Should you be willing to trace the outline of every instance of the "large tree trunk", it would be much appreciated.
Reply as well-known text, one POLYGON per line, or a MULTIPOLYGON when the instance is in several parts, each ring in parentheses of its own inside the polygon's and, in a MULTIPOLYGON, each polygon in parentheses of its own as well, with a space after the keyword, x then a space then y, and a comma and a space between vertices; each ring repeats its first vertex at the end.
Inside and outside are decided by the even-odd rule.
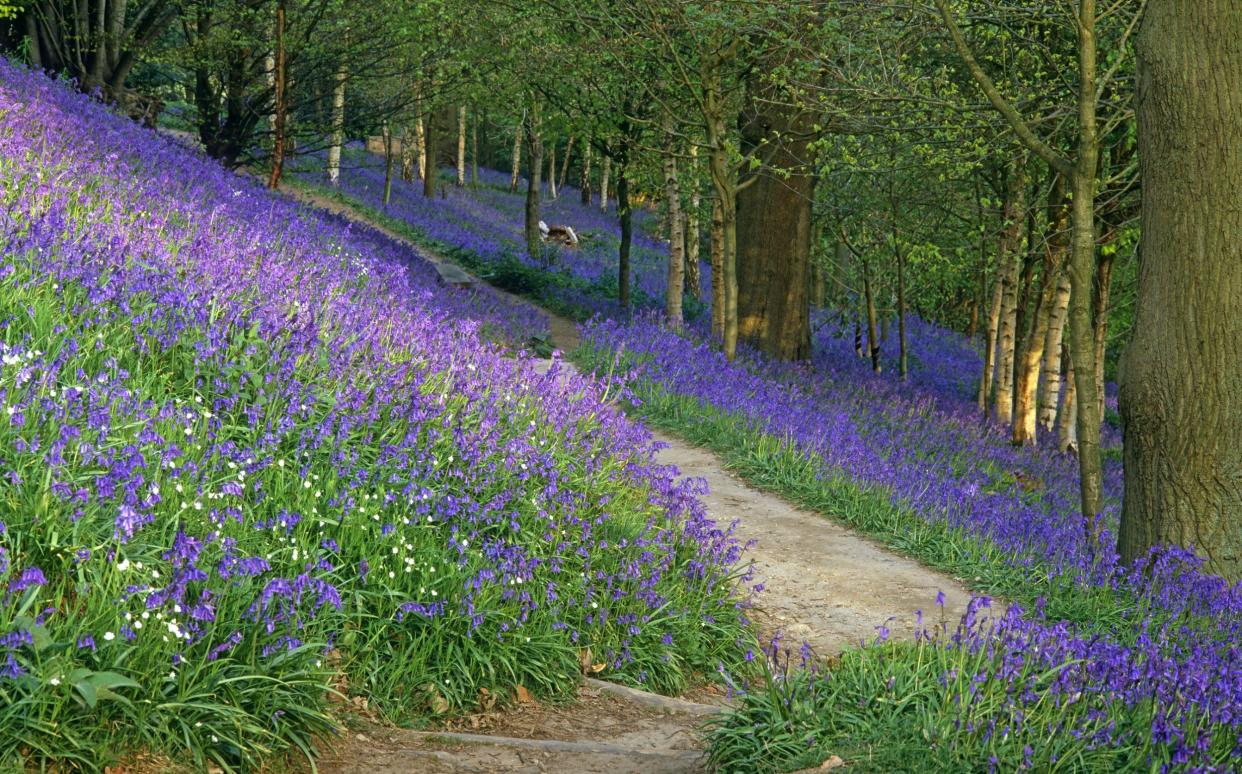
POLYGON ((464 187, 466 182, 466 154, 467 132, 467 107, 463 105, 458 108, 457 115, 457 143, 456 166, 456 182, 459 187, 464 187))
POLYGON ((526 120, 525 111, 522 117, 515 127, 512 155, 512 160, 510 190, 511 193, 517 193, 520 177, 521 144, 522 140, 523 129, 526 120))
POLYGON ((1038 424, 1050 432, 1054 430, 1062 383, 1061 367, 1063 350, 1063 338, 1071 289, 1069 275, 1063 271, 1059 279, 1050 314, 1048 330, 1044 348, 1044 378, 1039 400, 1038 415, 1038 424))
POLYGON ((1121 369, 1121 411, 1125 434, 1125 485, 1119 544, 1122 560, 1132 561, 1157 544, 1193 545, 1206 562, 1205 569, 1235 583, 1242 577, 1242 362, 1239 347, 1242 337, 1242 213, 1236 202, 1242 186, 1242 124, 1237 120, 1242 104, 1242 6, 1232 0, 1207 0, 1192 4, 1150 0, 1139 36, 1138 137, 1143 185, 1141 254, 1135 327, 1121 369))
POLYGON ((757 111, 743 127, 743 147, 756 148, 763 143, 777 143, 765 166, 737 194, 737 244, 738 336, 770 355, 783 360, 798 360, 810 357, 808 273, 811 242, 811 205, 815 178, 808 162, 813 120, 809 113, 798 108, 756 99, 757 111))
POLYGON ((346 62, 342 59, 336 72, 332 97, 331 130, 331 142, 328 150, 327 165, 327 175, 329 183, 333 186, 339 186, 340 162, 344 136, 345 115, 344 111, 345 97, 345 88, 348 75, 346 62))
POLYGON ((528 255, 531 260, 538 260, 542 253, 541 232, 539 228, 540 214, 540 200, 543 153, 539 112, 537 106, 531 110, 525 126, 530 168, 525 205, 525 233, 528 255))
POLYGON ((665 307, 665 313, 671 327, 680 331, 683 324, 682 304, 684 280, 684 237, 680 201, 680 192, 677 173, 675 137, 672 130, 671 115, 666 122, 663 167, 669 242, 665 307))
POLYGON ((273 63, 274 110, 273 117, 273 129, 274 137, 272 162, 268 185, 270 189, 277 189, 282 175, 286 141, 287 104, 286 89, 286 54, 284 41, 286 17, 286 0, 277 0, 275 28, 275 51, 273 63))
POLYGON ((1014 369, 1016 346, 1018 299, 1023 262, 1020 249, 1022 218, 1025 208, 1025 178, 1023 165, 1020 161, 1010 172, 1004 208, 1004 224, 1000 241, 1000 263, 1004 282, 997 341, 994 415, 999 422, 1008 425, 1012 419, 1014 369))
POLYGON ((723 214, 719 198, 713 198, 710 237, 710 254, 711 276, 712 334, 715 339, 722 340, 724 331, 724 286, 723 273, 724 241, 723 214))

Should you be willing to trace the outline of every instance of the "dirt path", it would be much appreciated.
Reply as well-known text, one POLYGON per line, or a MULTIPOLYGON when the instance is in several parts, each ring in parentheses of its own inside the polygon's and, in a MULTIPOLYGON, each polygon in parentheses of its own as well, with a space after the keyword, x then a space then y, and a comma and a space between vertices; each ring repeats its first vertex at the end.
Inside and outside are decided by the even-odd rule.
MULTIPOLYGON (((875 638, 883 625, 894 639, 912 638, 916 610, 924 611, 931 622, 937 621, 936 594, 945 593, 944 617, 954 623, 971 597, 961 582, 875 544, 824 518, 743 483, 712 453, 665 434, 655 434, 666 446, 657 454, 660 462, 677 466, 682 475, 704 479, 710 492, 702 497, 710 514, 720 523, 736 520, 739 539, 754 542, 747 554, 764 589, 756 600, 758 624, 767 636, 780 630, 786 644, 796 648, 805 640, 823 657, 875 638)), ((698 728, 712 708, 703 704, 675 704, 635 693, 623 696, 595 685, 586 685, 575 704, 559 708, 524 705, 473 722, 478 726, 451 730, 456 736, 374 726, 352 733, 322 763, 320 770, 332 774, 395 774, 399 772, 559 772, 589 774, 667 774, 703 770, 698 728)), ((551 315, 551 342, 570 352, 579 342, 575 323, 551 315)), ((301 200, 366 223, 345 206, 316 194, 296 192, 301 200)), ((435 262, 441 259, 376 224, 367 223, 409 246, 420 257, 435 262)))

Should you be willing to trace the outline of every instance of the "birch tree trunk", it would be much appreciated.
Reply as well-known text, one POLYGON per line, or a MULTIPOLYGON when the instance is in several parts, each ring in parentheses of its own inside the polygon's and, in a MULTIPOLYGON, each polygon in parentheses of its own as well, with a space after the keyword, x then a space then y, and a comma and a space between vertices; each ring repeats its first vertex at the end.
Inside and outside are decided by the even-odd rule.
POLYGON ((1049 325, 1044 350, 1044 378, 1039 401, 1038 424, 1051 433, 1055 428, 1055 424, 1062 383, 1061 365, 1063 358, 1063 335, 1065 328, 1070 291, 1070 280, 1067 273, 1062 272, 1058 282, 1049 319, 1049 325))
POLYGON ((408 182, 412 182, 414 178, 414 161, 415 157, 413 145, 412 133, 407 125, 402 126, 400 142, 401 176, 403 181, 408 182))
POLYGON ((418 175, 420 179, 426 179, 428 169, 427 160, 427 122, 424 116, 421 113, 415 118, 414 125, 415 144, 417 153, 417 165, 418 175))
POLYGON ((346 62, 342 59, 335 74, 332 97, 331 128, 331 138, 327 158, 327 176, 329 184, 335 187, 339 185, 341 155, 344 137, 345 114, 344 110, 345 100, 345 88, 348 75, 346 62))
POLYGON ((988 321, 986 347, 984 354, 983 371, 977 396, 977 405, 980 411, 987 412, 993 392, 996 367, 996 353, 1005 281, 1003 265, 998 265, 996 277, 993 284, 993 294, 988 321))
POLYGON ((556 153, 555 142, 551 142, 547 147, 548 167, 547 171, 549 190, 549 199, 554 201, 557 197, 556 174, 556 153))
POLYGON ((467 107, 463 105, 458 108, 457 115, 457 129, 456 180, 458 187, 464 187, 466 182, 466 153, 467 131, 467 107))
POLYGON ((382 134, 384 149, 384 169, 385 173, 382 200, 382 206, 386 209, 390 202, 391 196, 394 159, 392 133, 388 121, 384 120, 382 127, 382 134))
POLYGON ((1155 544, 1193 545, 1205 562, 1205 570, 1235 584, 1242 576, 1242 333, 1242 215, 1237 196, 1242 187, 1242 124, 1237 121, 1242 102, 1242 6, 1232 0, 1205 0, 1195 3, 1150 0, 1138 38, 1139 84, 1136 105, 1141 176, 1143 183, 1141 254, 1135 327, 1122 363, 1120 408, 1125 432, 1125 486, 1118 547, 1123 562, 1142 557, 1155 544))
POLYGON ((1094 323, 1093 342, 1098 409, 1098 413, 1102 420, 1104 413, 1105 387, 1105 354, 1110 308, 1111 275, 1114 262, 1114 254, 1100 255, 1097 266, 1093 310, 1094 323))
POLYGON ((1065 365, 1064 369, 1066 386, 1064 392, 1064 398, 1060 411, 1057 430, 1058 442, 1058 450, 1062 453, 1068 453, 1077 454, 1078 450, 1076 385, 1073 362, 1066 348, 1064 361, 1065 365))
POLYGON ((440 163, 441 125, 437 115, 437 111, 434 107, 426 112, 424 123, 422 148, 423 184, 424 197, 429 200, 434 199, 437 191, 439 161, 440 163))
POLYGON ((695 300, 701 297, 700 244, 701 240, 699 211, 701 204, 701 192, 696 164, 697 148, 692 145, 690 149, 691 163, 691 171, 690 178, 692 186, 688 211, 685 216, 685 242, 686 246, 685 259, 686 272, 685 285, 686 290, 695 300))
POLYGON ((1012 421, 1015 353, 1016 346, 1018 294, 1023 263, 1020 252, 1022 217, 1025 206, 1025 176, 1020 162, 1010 173, 1007 188, 1000 248, 1003 281, 1004 281, 997 342, 994 415, 999 422, 1007 425, 1012 421))

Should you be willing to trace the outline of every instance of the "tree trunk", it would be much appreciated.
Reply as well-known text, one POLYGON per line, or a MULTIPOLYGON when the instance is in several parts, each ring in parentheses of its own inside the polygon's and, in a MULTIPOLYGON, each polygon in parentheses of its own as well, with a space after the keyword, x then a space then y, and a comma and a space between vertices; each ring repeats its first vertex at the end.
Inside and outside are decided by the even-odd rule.
POLYGON ((525 126, 530 168, 525 205, 525 233, 528 255, 531 260, 538 260, 542 253, 541 232, 539 227, 540 217, 540 204, 543 146, 538 107, 534 106, 531 110, 525 126))
POLYGON ((1058 437, 1058 450, 1062 453, 1068 453, 1077 454, 1078 449, 1076 393, 1073 360, 1067 348, 1063 348, 1064 353, 1063 357, 1066 388, 1063 401, 1058 419, 1057 433, 1058 437))
POLYGON ((382 205, 386 209, 390 203, 391 197, 394 158, 392 138, 392 132, 386 119, 382 126, 382 135, 384 147, 384 182, 382 200, 382 205))
POLYGON ((548 167, 547 171, 549 190, 549 199, 554 201, 557 197, 556 172, 556 152, 555 141, 548 145, 547 151, 548 157, 548 167))
POLYGON ((415 143, 417 154, 417 166, 419 178, 425 180, 428 172, 428 156, 427 149, 428 133, 427 129, 429 120, 419 107, 414 123, 415 143))
POLYGON ((905 313, 906 309, 904 271, 905 267, 905 256, 898 247, 897 252, 897 315, 899 342, 899 375, 902 380, 908 379, 908 363, 905 313))
POLYGON ((701 204, 701 189, 699 183, 697 164, 697 147, 691 144, 690 151, 691 162, 690 173, 691 189, 689 209, 685 216, 685 290, 692 298, 699 299, 701 294, 700 249, 701 240, 699 212, 701 204))
POLYGON ((282 174, 286 140, 287 100, 285 92, 286 88, 286 56, 284 39, 286 15, 286 0, 277 0, 275 30, 275 52, 273 64, 274 107, 273 122, 273 131, 274 135, 272 164, 268 184, 268 189, 278 189, 282 174))
POLYGON ((724 294, 723 269, 724 245, 723 214, 719 198, 713 198, 710 236, 710 243, 712 326, 713 339, 722 340, 724 332, 724 294))
POLYGON ((412 182, 414 178, 415 160, 415 155, 413 145, 413 134, 408 125, 403 125, 401 133, 401 148, 400 152, 401 168, 401 177, 404 182, 412 182))
POLYGON ((332 97, 331 128, 331 143, 328 151, 327 164, 327 175, 329 183, 334 187, 339 185, 340 161, 344 137, 345 115, 344 111, 345 97, 345 88, 348 75, 346 62, 342 59, 335 75, 332 97))
POLYGON ((669 241, 665 306, 665 313, 671 327, 679 331, 683 324, 682 304, 684 280, 684 238, 675 152, 675 136, 672 130, 672 120, 670 115, 665 123, 665 141, 663 166, 669 241))
POLYGON ((476 111, 474 120, 471 126, 471 183, 473 187, 478 187, 479 171, 479 129, 482 122, 478 113, 476 111))
POLYGON ((457 122, 458 134, 456 161, 456 182, 459 187, 464 187, 466 182, 466 155, 467 133, 467 107, 463 105, 458 108, 457 122))
POLYGON ((521 148, 523 129, 526 119, 525 110, 522 117, 515 127, 512 157, 512 166, 510 188, 511 193, 517 193, 520 177, 521 148))
POLYGON ((610 156, 605 156, 602 163, 600 188, 599 193, 599 201, 601 211, 607 211, 609 196, 610 173, 612 160, 610 156))
POLYGON ((1072 176, 1072 227, 1070 265, 1069 269, 1072 289, 1069 308, 1070 351, 1073 359, 1078 428, 1078 452, 1081 494, 1081 511, 1089 550, 1098 551, 1101 526, 1098 519, 1102 497, 1102 465, 1100 445, 1100 416, 1096 392, 1091 303, 1096 246, 1094 204, 1099 150, 1096 115, 1096 89, 1095 0, 1080 0, 1078 32, 1079 45, 1078 152, 1072 176))
POLYGON ((864 292, 868 339, 870 356, 873 371, 879 374, 882 370, 881 355, 881 343, 877 338, 876 311, 868 261, 862 260, 863 270, 864 292))
POLYGON ((1025 176, 1021 160, 1010 172, 1004 208, 1004 223, 1000 244, 1000 263, 1004 282, 997 343, 994 415, 1000 423, 1007 425, 1012 421, 1013 401, 1013 382, 1016 344, 1018 296, 1023 262, 1020 250, 1022 219, 1025 208, 1025 176))
POLYGON ((808 112, 775 101, 755 101, 762 106, 745 124, 742 131, 743 148, 755 148, 776 138, 777 147, 769 154, 767 165, 756 172, 737 193, 737 236, 738 336, 780 360, 800 360, 810 357, 808 273, 811 242, 811 205, 815 179, 808 165, 812 119, 808 112))
POLYGON ((1055 297, 1060 277, 1060 267, 1046 261, 1042 277, 1041 291, 1035 306, 1034 317, 1022 349, 1022 357, 1016 378, 1012 441, 1016 445, 1034 444, 1037 440, 1037 401, 1041 367, 1043 363, 1055 297))
POLYGON ((620 164, 618 169, 617 192, 617 210, 619 215, 621 236, 619 247, 618 280, 618 300, 623 310, 628 310, 630 306, 630 254, 632 242, 632 213, 630 201, 627 170, 625 164, 620 164))
POLYGON ((1141 256, 1135 326, 1121 366, 1121 413, 1125 434, 1125 488, 1119 540, 1121 559, 1131 562, 1159 544, 1192 545, 1205 560, 1205 569, 1234 583, 1242 578, 1242 362, 1239 352, 1242 330, 1242 212, 1236 204, 1242 185, 1242 125, 1237 121, 1242 98, 1242 6, 1231 0, 1209 0, 1192 4, 1150 0, 1138 39, 1139 83, 1136 104, 1141 177, 1143 181, 1141 256))
POLYGON ((580 181, 580 201, 583 206, 590 206, 592 202, 591 173, 592 153, 591 144, 585 143, 583 150, 583 164, 582 173, 580 181))
POLYGON ((564 190, 568 177, 568 173, 573 146, 576 139, 571 135, 568 141, 564 157, 562 161, 560 173, 558 180, 558 189, 564 190))
POLYGON ((428 200, 434 199, 437 192, 440 142, 440 128, 436 108, 426 111, 424 119, 423 136, 421 145, 422 155, 421 163, 423 170, 423 188, 424 198, 428 200))
POLYGON ((987 337, 982 375, 977 396, 977 405, 980 411, 986 412, 991 399, 995 377, 996 365, 995 358, 999 334, 999 326, 1003 302, 1006 266, 998 263, 997 275, 994 281, 993 297, 988 320, 987 337))
POLYGON ((1098 412, 1102 420, 1104 413, 1105 385, 1105 354, 1110 308, 1111 275, 1114 263, 1114 254, 1110 252, 1106 255, 1100 254, 1097 265, 1093 309, 1094 327, 1093 336, 1098 412))
POLYGON ((1051 433, 1055 428, 1055 423, 1062 384, 1061 366, 1063 351, 1063 340, 1070 292, 1070 280, 1068 274, 1063 271, 1059 278, 1049 318, 1049 326, 1044 348, 1044 378, 1039 401, 1038 424, 1051 433))

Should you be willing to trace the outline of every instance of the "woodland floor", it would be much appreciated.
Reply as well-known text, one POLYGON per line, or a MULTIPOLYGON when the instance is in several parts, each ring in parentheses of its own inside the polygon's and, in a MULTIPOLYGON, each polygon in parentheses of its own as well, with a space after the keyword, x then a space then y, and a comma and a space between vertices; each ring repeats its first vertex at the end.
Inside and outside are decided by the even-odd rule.
MULTIPOLYGON (((944 614, 951 625, 958 620, 971 596, 962 581, 932 570, 857 535, 815 513, 803 510, 772 494, 754 489, 729 472, 722 460, 710 452, 661 432, 655 437, 668 445, 657 455, 660 462, 677 466, 684 476, 704 478, 710 491, 702 497, 711 516, 724 525, 737 519, 737 537, 752 544, 746 553, 764 590, 755 598, 756 620, 765 639, 779 630, 785 644, 796 649, 805 640, 824 658, 875 638, 882 624, 895 640, 913 637, 915 610, 934 611, 936 593, 945 593, 944 614)), ((527 702, 457 720, 435 731, 414 731, 379 725, 358 716, 347 733, 326 748, 318 769, 329 774, 395 774, 399 772, 563 772, 567 774, 665 774, 702 771, 700 727, 725 700, 713 687, 702 687, 682 700, 608 688, 593 680, 581 686, 577 702, 556 706, 527 702)), ((554 316, 550 318, 552 344, 567 352, 578 345, 575 324, 554 316)), ((329 199, 299 189, 293 194, 307 203, 362 221, 355 211, 329 199)), ((425 259, 438 263, 442 259, 369 221, 425 259)))

